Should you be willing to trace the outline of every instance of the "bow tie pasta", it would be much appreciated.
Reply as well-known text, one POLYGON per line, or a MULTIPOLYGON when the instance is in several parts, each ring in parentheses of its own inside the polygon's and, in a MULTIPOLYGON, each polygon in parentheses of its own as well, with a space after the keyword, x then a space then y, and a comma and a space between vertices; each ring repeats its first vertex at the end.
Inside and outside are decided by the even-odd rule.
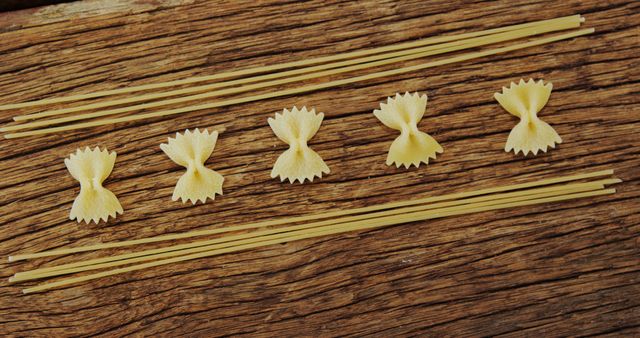
POLYGON ((289 149, 280 155, 276 161, 271 173, 272 178, 280 177, 281 181, 288 179, 292 184, 297 180, 302 184, 307 178, 311 182, 316 176, 321 178, 323 173, 328 174, 330 170, 321 157, 315 151, 308 147, 307 143, 316 133, 320 127, 324 116, 322 113, 316 114, 314 109, 309 110, 305 107, 299 110, 296 106, 290 111, 285 108, 281 114, 276 113, 275 118, 269 118, 268 122, 273 131, 278 138, 289 145, 289 149))
POLYGON ((117 154, 114 152, 109 153, 106 149, 102 151, 96 146, 92 151, 88 146, 83 150, 79 149, 67 159, 65 159, 65 165, 70 173, 80 184, 80 192, 74 201, 70 214, 70 219, 76 219, 78 223, 82 221, 89 223, 92 221, 97 224, 100 220, 107 221, 109 217, 116 217, 117 213, 123 214, 123 209, 115 195, 110 191, 102 186, 102 182, 109 176, 113 168, 117 154))
POLYGON ((514 127, 510 133, 504 150, 508 152, 512 150, 517 154, 521 151, 526 155, 531 152, 535 155, 541 150, 546 153, 548 147, 554 148, 556 143, 561 144, 562 140, 555 130, 548 124, 540 119, 537 114, 546 104, 550 96, 552 89, 552 83, 544 84, 542 80, 535 82, 531 79, 527 82, 521 79, 518 84, 512 82, 509 88, 503 87, 502 93, 495 93, 494 97, 505 110, 511 114, 520 118, 520 122, 514 127))
POLYGON ((212 153, 216 144, 219 133, 215 131, 211 133, 207 130, 201 131, 197 128, 192 132, 188 129, 182 134, 176 133, 176 138, 169 138, 167 144, 161 144, 160 147, 169 157, 173 162, 188 169, 180 178, 177 183, 172 196, 173 201, 181 200, 183 204, 190 200, 194 205, 198 201, 205 203, 208 198, 214 199, 216 194, 222 195, 223 176, 215 171, 205 167, 204 164, 212 153))
POLYGON ((428 165, 429 158, 436 158, 436 153, 442 153, 443 149, 438 142, 429 135, 419 130, 417 125, 425 113, 427 101, 427 96, 416 93, 412 95, 407 92, 403 96, 398 93, 394 98, 389 97, 386 103, 380 103, 380 110, 374 110, 374 115, 387 127, 400 131, 401 133, 392 143, 389 150, 386 162, 387 166, 395 163, 396 167, 404 166, 408 168, 412 165, 418 166, 423 162, 428 165))

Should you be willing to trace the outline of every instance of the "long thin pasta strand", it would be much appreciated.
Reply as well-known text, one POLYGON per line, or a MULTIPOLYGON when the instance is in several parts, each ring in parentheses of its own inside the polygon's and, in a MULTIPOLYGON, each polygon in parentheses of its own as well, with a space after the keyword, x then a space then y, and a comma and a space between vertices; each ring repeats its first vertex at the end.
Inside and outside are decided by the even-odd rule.
POLYGON ((568 191, 569 190, 579 190, 584 191, 604 188, 604 184, 611 184, 620 182, 616 178, 594 182, 574 184, 548 188, 538 189, 531 189, 527 191, 520 191, 513 193, 500 194, 432 204, 424 206, 412 207, 407 207, 388 211, 371 213, 355 216, 338 218, 325 221, 309 223, 298 226, 280 228, 254 232, 233 236, 228 236, 211 240, 199 241, 178 245, 113 256, 99 258, 81 262, 66 264, 17 273, 13 276, 18 277, 29 275, 39 275, 45 272, 55 271, 113 261, 118 261, 130 258, 152 255, 169 251, 173 251, 219 243, 234 241, 239 239, 259 237, 264 235, 301 229, 305 229, 353 221, 411 212, 436 209, 440 208, 467 204, 490 200, 494 201, 525 196, 530 197, 532 195, 549 194, 568 191))
POLYGON ((429 197, 412 200, 380 204, 372 206, 307 215, 234 226, 204 230, 199 230, 182 233, 172 234, 118 242, 105 243, 45 251, 37 253, 28 253, 9 256, 9 262, 15 261, 60 255, 113 248, 187 238, 208 235, 212 235, 226 232, 246 230, 295 223, 312 221, 327 218, 344 216, 415 205, 483 195, 542 186, 562 183, 604 176, 613 175, 614 171, 609 169, 587 173, 571 175, 503 186, 488 188, 467 192, 462 192, 429 197))
MULTIPOLYGON (((279 64, 251 68, 204 76, 191 77, 186 79, 163 82, 95 92, 91 93, 44 99, 20 103, 0 105, 0 110, 4 110, 81 100, 98 97, 160 88, 193 83, 214 80, 222 78, 241 76, 259 73, 265 73, 283 69, 303 66, 357 57, 391 51, 457 40, 502 32, 529 27, 549 24, 569 20, 579 25, 585 19, 578 14, 570 16, 496 28, 475 32, 466 33, 450 36, 437 37, 365 50, 343 53, 335 55, 314 58, 279 64)), ((16 117, 16 120, 21 120, 26 118, 16 117)))
MULTIPOLYGON (((263 80, 285 77, 291 75, 309 73, 318 70, 337 68, 332 70, 249 85, 171 99, 101 111, 27 123, 0 128, 2 132, 12 131, 93 118, 185 102, 212 97, 245 92, 263 88, 301 81, 394 63, 480 46, 490 43, 504 41, 503 34, 499 38, 491 36, 470 44, 461 43, 458 41, 448 44, 449 48, 442 49, 440 44, 389 54, 378 55, 366 58, 368 60, 352 60, 341 62, 333 68, 331 64, 279 73, 269 74, 252 78, 228 81, 158 93, 154 93, 111 101, 100 102, 87 105, 43 112, 29 115, 30 119, 36 119, 73 112, 154 99, 158 98, 211 90, 213 89, 263 80), (372 60, 376 62, 368 62, 372 60)), ((504 33, 507 37, 516 36, 512 39, 523 37, 523 32, 518 31, 504 33)), ((530 36, 528 30, 524 36, 530 36)))
POLYGON ((358 221, 365 222, 372 219, 378 219, 398 215, 407 215, 428 210, 432 213, 446 212, 466 208, 508 203, 531 199, 604 189, 604 184, 618 183, 620 180, 610 179, 599 182, 582 183, 549 188, 537 189, 472 198, 423 206, 403 208, 321 222, 300 225, 226 237, 210 240, 184 244, 114 256, 95 259, 24 272, 15 274, 9 281, 15 282, 48 277, 105 268, 156 259, 176 256, 184 254, 209 250, 286 236, 295 233, 301 233, 311 231, 320 227, 324 228, 358 221), (184 249, 194 249, 188 251, 184 249))
MULTIPOLYGON (((345 223, 356 224, 358 219, 333 224, 309 227, 309 225, 288 227, 284 229, 276 229, 264 232, 259 236, 239 235, 212 241, 202 241, 201 245, 184 245, 179 248, 172 247, 153 250, 154 254, 146 253, 134 253, 129 257, 110 260, 100 263, 88 264, 89 261, 79 262, 80 265, 56 269, 35 273, 36 270, 14 275, 9 281, 16 282, 50 277, 98 269, 102 269, 121 265, 125 265, 143 261, 179 256, 199 252, 257 242, 294 235, 318 231, 318 229, 326 229, 338 226, 345 223)), ((560 191, 548 193, 527 195, 506 199, 506 202, 516 202, 538 198, 556 196, 579 192, 600 190, 604 187, 600 185, 595 187, 587 187, 568 189, 564 192, 560 191)), ((429 210, 429 214, 435 214, 467 208, 501 204, 501 201, 491 200, 490 201, 473 203, 451 207, 438 208, 433 210, 429 210)), ((422 209, 413 208, 417 210, 400 213, 392 212, 386 212, 377 218, 370 218, 376 221, 392 216, 408 217, 422 209)), ((360 223, 367 222, 369 218, 360 223)))
POLYGON ((427 217, 420 215, 411 215, 411 217, 402 218, 398 217, 393 220, 382 222, 371 221, 365 225, 346 225, 316 232, 297 235, 282 238, 226 248, 197 253, 165 259, 102 272, 78 277, 70 278, 54 282, 42 284, 22 290, 25 294, 34 292, 43 291, 48 289, 91 280, 152 267, 181 262, 201 258, 276 244, 352 231, 362 230, 394 225, 404 223, 429 219, 494 210, 545 203, 555 202, 573 199, 603 195, 615 193, 616 189, 606 189, 602 190, 536 199, 497 205, 486 206, 475 208, 465 208, 461 210, 441 213, 427 217))
POLYGON ((409 207, 405 207, 379 212, 374 212, 347 217, 336 218, 324 221, 308 223, 296 226, 279 228, 253 232, 232 236, 228 236, 211 240, 200 241, 125 254, 99 258, 81 262, 60 265, 52 267, 36 269, 29 271, 16 273, 15 276, 36 275, 46 272, 60 270, 112 261, 117 261, 125 259, 190 248, 218 243, 227 242, 249 237, 259 237, 263 235, 294 230, 305 229, 353 221, 426 210, 430 210, 442 208, 486 201, 503 201, 504 199, 517 198, 524 196, 530 197, 532 195, 563 193, 569 190, 585 190, 603 189, 605 184, 619 183, 619 179, 607 179, 585 183, 576 183, 550 187, 524 190, 508 193, 503 193, 436 203, 409 207))
POLYGON ((169 91, 129 97, 117 100, 98 102, 86 105, 47 111, 22 116, 31 119, 35 119, 75 112, 143 101, 166 97, 192 93, 209 91, 217 88, 233 86, 279 78, 287 78, 283 80, 265 82, 253 85, 232 88, 172 99, 106 110, 90 114, 84 114, 0 128, 0 131, 11 131, 98 117, 178 103, 242 92, 326 76, 338 74, 436 55, 522 38, 576 27, 572 22, 560 22, 555 24, 534 27, 446 43, 426 46, 390 53, 382 54, 356 59, 282 72, 192 87, 169 91), (335 69, 330 71, 319 72, 312 75, 292 77, 290 76, 321 71, 327 69, 335 69))
POLYGON ((129 122, 149 118, 166 116, 201 110, 227 106, 235 104, 244 103, 301 93, 339 86, 378 78, 410 72, 468 60, 516 50, 562 40, 593 33, 595 29, 591 28, 532 41, 489 50, 465 54, 447 59, 391 70, 378 72, 356 77, 290 89, 252 96, 211 103, 197 105, 162 111, 134 115, 117 118, 94 121, 69 125, 15 133, 5 134, 5 138, 14 138, 59 132, 124 122, 129 122))

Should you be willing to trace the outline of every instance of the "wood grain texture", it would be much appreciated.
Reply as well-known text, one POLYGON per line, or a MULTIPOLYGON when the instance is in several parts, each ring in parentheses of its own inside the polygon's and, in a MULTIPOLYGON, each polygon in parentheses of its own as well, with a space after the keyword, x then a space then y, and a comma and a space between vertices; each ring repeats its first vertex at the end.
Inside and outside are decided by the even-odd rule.
MULTIPOLYGON (((510 183, 519 178, 539 178, 612 167, 624 181, 611 196, 414 223, 385 229, 302 241, 134 272, 39 294, 22 295, 20 290, 30 283, 11 285, 4 282, 11 274, 47 264, 69 262, 72 257, 50 258, 12 265, 0 260, 0 334, 12 336, 294 336, 485 336, 631 336, 640 334, 640 183, 640 94, 639 3, 631 1, 355 1, 177 1, 92 0, 0 15, 0 94, 5 103, 175 79, 253 65, 269 64, 434 36, 582 13, 595 35, 458 64, 311 93, 145 121, 101 127, 60 135, 0 141, 0 255, 148 236, 390 201, 510 183), (503 111, 491 96, 504 85, 521 78, 542 78, 555 84, 550 102, 540 115, 563 136, 563 145, 538 157, 515 156, 501 149, 516 119, 503 111), (331 167, 331 174, 312 184, 292 185, 269 178, 270 167, 286 146, 273 135, 265 120, 283 107, 309 106, 325 113, 325 122, 310 144, 331 167), (432 164, 408 171, 384 165, 387 148, 397 133, 381 125, 371 113, 381 101, 399 91, 420 91, 429 95, 428 112, 419 126, 436 138, 446 151, 432 164), (205 205, 185 205, 169 200, 175 183, 183 171, 161 152, 158 145, 177 131, 197 127, 222 131, 209 166, 225 176, 224 195, 205 205), (116 167, 105 185, 119 197, 126 214, 107 224, 86 225, 67 220, 78 186, 64 168, 63 157, 83 146, 101 146, 118 152, 116 167)), ((1 112, 0 123, 8 122, 13 112, 1 112)), ((97 257, 93 253, 73 257, 97 257)))

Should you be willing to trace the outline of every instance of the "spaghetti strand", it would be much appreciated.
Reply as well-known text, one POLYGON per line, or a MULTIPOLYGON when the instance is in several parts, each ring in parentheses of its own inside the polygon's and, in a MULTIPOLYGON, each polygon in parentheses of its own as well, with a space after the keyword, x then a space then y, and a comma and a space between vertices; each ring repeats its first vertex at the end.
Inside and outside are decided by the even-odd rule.
POLYGON ((67 264, 15 274, 11 281, 15 282, 72 273, 105 268, 143 261, 176 256, 184 254, 204 251, 260 241, 272 238, 279 238, 289 235, 307 232, 313 229, 335 227, 347 223, 354 224, 358 221, 363 224, 368 221, 393 217, 406 217, 411 214, 426 211, 435 214, 468 208, 516 202, 539 198, 556 196, 603 189, 605 184, 619 183, 617 179, 611 179, 594 182, 574 184, 555 187, 499 194, 420 206, 414 207, 408 207, 386 211, 348 217, 327 221, 311 223, 232 236, 155 249, 67 264))
POLYGON ((215 89, 281 78, 285 79, 232 88, 172 99, 101 111, 89 114, 82 114, 66 117, 28 123, 0 128, 0 131, 11 131, 111 115, 137 110, 145 109, 206 98, 238 93, 269 87, 364 69, 461 50, 562 30, 576 27, 573 22, 558 22, 560 23, 516 30, 446 43, 426 46, 395 52, 294 70, 198 86, 163 92, 135 96, 117 100, 99 102, 91 104, 32 114, 24 116, 33 119, 38 119, 46 117, 142 101, 197 92, 209 91, 215 89), (314 74, 285 78, 290 76, 308 73, 314 74))
POLYGON ((436 215, 425 216, 424 214, 416 215, 412 215, 402 218, 377 222, 371 222, 365 225, 346 225, 340 228, 334 227, 330 229, 324 229, 316 232, 308 233, 254 243, 190 254, 152 262, 135 265, 83 276, 65 279, 55 282, 46 283, 22 290, 25 294, 92 280, 138 270, 196 259, 214 256, 226 253, 234 252, 276 244, 353 231, 364 230, 422 220, 501 209, 554 202, 587 197, 598 196, 615 193, 615 189, 601 190, 536 199, 497 205, 483 206, 475 208, 467 208, 457 211, 443 212, 436 215))
POLYGON ((217 102, 197 105, 162 111, 140 114, 117 118, 80 123, 69 125, 8 134, 3 135, 8 139, 74 130, 85 128, 132 121, 157 117, 161 117, 214 108, 249 102, 314 91, 369 80, 395 75, 478 58, 559 41, 593 33, 595 29, 591 28, 532 41, 489 50, 465 54, 447 59, 396 69, 368 74, 340 80, 331 81, 319 84, 277 91, 269 93, 217 102))
MULTIPOLYGON (((280 64, 256 67, 234 71, 230 71, 212 75, 192 77, 185 79, 127 87, 84 94, 80 94, 63 97, 50 98, 20 103, 0 105, 0 110, 4 110, 81 100, 99 97, 153 89, 213 80, 223 78, 270 72, 282 69, 291 68, 357 57, 379 53, 425 45, 440 43, 460 39, 474 37, 541 25, 551 24, 565 20, 569 20, 578 24, 585 21, 579 14, 570 16, 519 24, 450 36, 434 37, 421 40, 376 48, 302 60, 280 64)), ((30 119, 28 117, 16 117, 16 120, 30 119)))
POLYGON ((52 256, 62 255, 142 244, 201 236, 218 234, 226 232, 247 230, 301 222, 305 222, 328 218, 344 216, 409 206, 464 198, 509 191, 562 183, 604 176, 613 175, 615 171, 608 169, 587 173, 557 177, 528 182, 482 189, 466 192, 462 192, 428 197, 412 200, 387 203, 351 209, 333 211, 316 214, 291 217, 286 219, 279 219, 234 226, 230 226, 205 230, 199 230, 182 233, 158 236, 126 241, 106 243, 45 251, 37 253, 28 253, 9 256, 9 262, 52 256))

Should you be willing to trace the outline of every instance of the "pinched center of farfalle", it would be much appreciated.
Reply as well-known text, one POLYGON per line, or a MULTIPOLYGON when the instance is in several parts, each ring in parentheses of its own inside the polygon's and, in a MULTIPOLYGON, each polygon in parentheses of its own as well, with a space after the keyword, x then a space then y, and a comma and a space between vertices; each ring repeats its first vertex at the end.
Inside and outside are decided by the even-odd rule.
POLYGON ((83 150, 79 149, 67 159, 65 159, 65 164, 70 173, 80 184, 80 192, 74 201, 70 214, 70 219, 75 219, 79 222, 83 221, 87 223, 94 222, 97 224, 100 220, 107 221, 109 217, 115 218, 118 213, 123 213, 123 210, 115 195, 110 191, 102 186, 102 182, 109 176, 113 168, 117 154, 114 152, 109 153, 106 149, 102 151, 97 147, 92 150, 88 147, 83 150))
POLYGON ((403 95, 398 94, 393 98, 389 97, 386 103, 381 103, 380 109, 374 111, 374 115, 385 125, 390 128, 400 131, 400 135, 394 140, 389 149, 386 164, 389 165, 395 164, 397 168, 404 165, 406 169, 412 165, 418 167, 422 163, 428 164, 430 158, 436 159, 436 153, 442 153, 443 149, 438 142, 429 135, 419 130, 417 126, 426 111, 427 98, 426 94, 421 96, 417 93, 412 94, 406 93, 403 95))
POLYGON ((539 118, 537 114, 541 111, 548 101, 552 90, 552 83, 544 84, 542 80, 536 82, 531 79, 527 82, 521 79, 518 84, 512 82, 509 88, 503 87, 502 93, 495 93, 494 97, 506 111, 515 116, 520 118, 520 122, 514 127, 510 133, 505 146, 505 151, 509 152, 512 150, 517 154, 522 151, 525 156, 530 152, 535 155, 540 151, 546 152, 549 147, 554 148, 556 143, 561 144, 562 140, 555 130, 548 124, 539 118))
POLYGON ((281 181, 288 180, 292 183, 296 181, 302 183, 306 180, 312 181, 316 177, 322 177, 323 173, 329 173, 330 171, 328 167, 319 155, 306 144, 316 133, 320 127, 324 116, 322 113, 316 114, 314 109, 308 110, 305 106, 301 109, 294 107, 290 110, 286 109, 280 114, 276 113, 275 118, 269 118, 268 122, 276 136, 281 140, 289 145, 289 148, 279 156, 275 163, 271 173, 272 178, 280 177, 281 181))
POLYGON ((175 163, 187 168, 186 172, 181 176, 177 183, 171 199, 175 201, 179 199, 184 203, 191 201, 194 205, 199 201, 205 203, 208 198, 215 199, 216 194, 222 194, 222 187, 224 180, 223 176, 216 172, 204 166, 204 162, 210 157, 215 147, 217 141, 218 133, 215 131, 210 134, 208 130, 200 131, 197 127, 194 131, 186 130, 184 134, 176 133, 176 138, 169 138, 167 144, 161 144, 161 148, 175 163))

